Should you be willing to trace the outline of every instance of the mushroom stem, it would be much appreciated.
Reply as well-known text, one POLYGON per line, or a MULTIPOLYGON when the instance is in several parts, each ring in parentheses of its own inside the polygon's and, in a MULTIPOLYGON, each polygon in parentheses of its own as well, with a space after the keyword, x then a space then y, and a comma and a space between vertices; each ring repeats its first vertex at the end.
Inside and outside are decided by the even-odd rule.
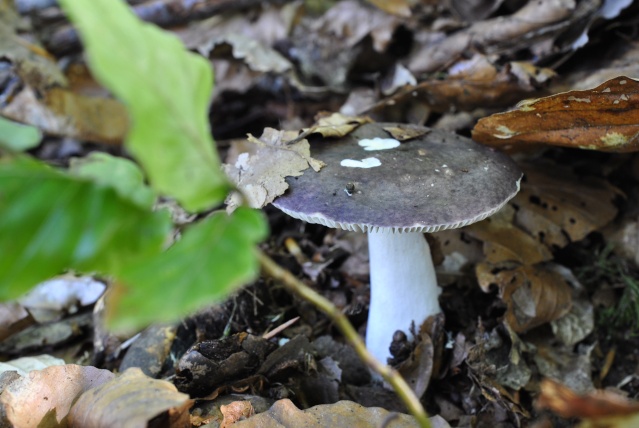
POLYGON ((437 282, 429 246, 421 232, 406 232, 402 233, 384 232, 370 232, 368 234, 369 246, 371 295, 366 338, 366 346, 375 357, 385 363, 390 356, 389 347, 395 330, 403 330, 411 340, 410 327, 413 321, 418 329, 426 318, 441 311, 438 300, 440 292, 437 282))

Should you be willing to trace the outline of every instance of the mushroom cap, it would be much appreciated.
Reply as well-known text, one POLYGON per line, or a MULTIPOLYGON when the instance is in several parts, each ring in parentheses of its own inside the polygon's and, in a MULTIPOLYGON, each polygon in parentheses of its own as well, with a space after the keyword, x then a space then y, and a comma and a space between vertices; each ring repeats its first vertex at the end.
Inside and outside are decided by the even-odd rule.
POLYGON ((384 127, 398 128, 397 124, 372 123, 363 125, 340 139, 311 138, 311 155, 327 164, 317 173, 309 170, 299 177, 286 177, 289 188, 285 194, 274 200, 273 205, 293 217, 309 222, 347 230, 369 232, 429 232, 460 227, 479 221, 493 214, 518 192, 522 172, 509 157, 488 147, 480 145, 467 138, 439 130, 409 125, 399 125, 409 133, 424 133, 418 137, 404 141, 394 148, 370 150, 370 147, 392 147, 392 136, 384 127))

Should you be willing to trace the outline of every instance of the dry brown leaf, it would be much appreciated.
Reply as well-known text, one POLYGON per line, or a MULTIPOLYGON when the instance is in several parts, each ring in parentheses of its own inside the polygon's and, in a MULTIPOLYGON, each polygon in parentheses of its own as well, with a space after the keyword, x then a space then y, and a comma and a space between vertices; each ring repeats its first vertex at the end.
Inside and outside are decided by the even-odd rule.
POLYGON ((629 152, 639 150, 639 82, 627 77, 622 76, 608 81, 593 89, 580 91, 571 91, 547 97, 519 102, 515 110, 509 112, 496 114, 479 120, 472 133, 473 139, 484 144, 510 147, 523 144, 544 144, 613 152, 629 152))
POLYGON ((502 299, 507 306, 506 321, 515 332, 520 333, 559 318, 568 313, 571 307, 571 289, 562 276, 542 265, 528 266, 518 266, 514 268, 495 272, 495 266, 487 263, 481 263, 476 266, 477 277, 481 287, 488 290, 491 284, 496 284, 499 288, 502 299))
POLYGON ((396 15, 405 18, 411 17, 410 3, 406 0, 366 0, 371 4, 380 9, 390 14, 396 15))
POLYGON ((334 137, 341 138, 350 133, 361 125, 367 123, 371 123, 373 120, 366 116, 348 116, 337 113, 333 113, 327 116, 322 116, 318 118, 316 123, 312 127, 304 129, 303 135, 309 135, 313 133, 318 133, 325 137, 334 137))
POLYGON ((561 248, 569 243, 583 239, 589 233, 606 225, 616 216, 617 210, 612 201, 620 192, 606 181, 592 177, 579 177, 566 168, 553 164, 538 164, 534 165, 523 165, 525 176, 520 192, 510 203, 517 208, 515 223, 549 247, 561 248))
POLYGON ((389 133, 393 138, 399 141, 405 141, 410 139, 417 138, 431 131, 428 128, 416 126, 412 126, 407 124, 399 124, 395 126, 387 126, 382 128, 389 133))
POLYGON ((35 320, 27 311, 23 306, 16 302, 4 302, 0 304, 0 341, 34 324, 35 320))
POLYGON ((475 55, 472 59, 460 62, 452 69, 446 79, 429 79, 415 86, 407 87, 391 97, 380 102, 370 109, 374 112, 378 112, 382 109, 387 108, 397 109, 406 104, 417 103, 423 104, 435 112, 444 113, 454 110, 469 111, 476 108, 499 107, 509 106, 525 97, 535 93, 549 81, 555 74, 551 69, 536 67, 528 63, 512 62, 498 69, 489 59, 482 55, 475 55))
POLYGON ((234 401, 227 405, 220 406, 220 410, 223 416, 223 419, 220 425, 220 428, 228 428, 233 425, 237 422, 241 420, 246 419, 254 415, 255 412, 252 405, 250 401, 234 401))
MULTIPOLYGON (((536 403, 536 407, 550 410, 564 418, 585 418, 590 419, 609 418, 615 416, 619 417, 639 414, 639 402, 630 400, 623 396, 610 391, 598 390, 587 394, 581 395, 560 383, 550 379, 545 379, 540 383, 541 393, 536 403)), ((636 425, 624 424, 622 420, 612 425, 609 420, 605 425, 598 425, 594 422, 582 426, 632 427, 636 425)))
POLYGON ((552 254, 546 246, 522 230, 513 225, 513 218, 515 212, 511 205, 507 205, 497 213, 485 220, 469 226, 465 229, 470 235, 483 241, 483 248, 486 263, 497 264, 508 261, 514 261, 523 264, 533 265, 540 262, 552 260, 552 254))
POLYGON ((14 426, 22 428, 45 426, 53 426, 60 423, 68 414, 71 407, 78 396, 86 391, 99 386, 112 379, 114 375, 110 371, 95 368, 69 364, 67 365, 49 367, 42 370, 31 371, 28 376, 15 380, 5 389, 0 397, 0 402, 4 407, 7 417, 14 426))
MULTIPOLYGON (((266 412, 258 414, 245 421, 240 421, 232 426, 239 428, 292 428, 303 427, 307 428, 358 427, 374 427, 381 426, 393 415, 391 427, 396 428, 416 428, 420 425, 409 415, 393 413, 381 408, 367 408, 351 401, 342 401, 332 404, 315 406, 305 410, 300 410, 288 399, 283 399, 278 401, 266 412)), ((436 425, 441 428, 448 425, 436 425)))
MULTIPOLYGON (((224 171, 232 182, 240 189, 249 206, 256 208, 263 207, 285 192, 288 187, 284 177, 301 175, 303 171, 310 167, 315 171, 319 171, 324 164, 310 156, 310 145, 306 139, 298 140, 298 131, 280 131, 270 128, 266 128, 262 136, 258 139, 249 134, 248 141, 252 146, 249 151, 239 153, 235 159, 227 159, 227 163, 223 167, 224 171), (297 141, 292 144, 288 143, 293 140, 297 141)), ((239 203, 233 196, 227 200, 228 207, 233 210, 239 203)))
POLYGON ((151 420, 163 414, 168 414, 164 427, 179 427, 190 426, 189 409, 194 401, 186 394, 180 393, 172 383, 147 377, 139 368, 130 368, 114 379, 81 395, 69 413, 69 423, 73 426, 81 427, 100 426, 111 427, 146 428, 151 420))
POLYGON ((442 39, 440 43, 428 44, 414 52, 408 66, 413 73, 433 72, 456 61, 467 50, 502 51, 508 48, 521 49, 534 43, 538 40, 534 35, 538 34, 546 38, 552 37, 553 26, 565 19, 569 18, 575 7, 575 0, 541 0, 528 2, 514 14, 509 16, 502 16, 478 22, 467 28, 442 39))
POLYGON ((127 112, 125 106, 116 100, 109 98, 81 96, 60 88, 52 88, 45 93, 44 100, 39 100, 33 89, 26 87, 12 99, 11 103, 1 110, 0 113, 8 118, 37 127, 49 134, 70 137, 88 141, 112 144, 120 144, 126 134, 129 125, 127 112))

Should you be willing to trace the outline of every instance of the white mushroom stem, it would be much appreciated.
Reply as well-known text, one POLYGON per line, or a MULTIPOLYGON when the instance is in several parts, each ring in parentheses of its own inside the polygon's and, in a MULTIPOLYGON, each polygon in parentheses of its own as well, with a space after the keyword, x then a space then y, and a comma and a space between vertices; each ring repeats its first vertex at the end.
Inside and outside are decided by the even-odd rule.
POLYGON ((440 293, 428 244, 421 232, 396 233, 388 232, 372 232, 368 234, 369 246, 371 295, 366 337, 366 345, 369 351, 384 364, 390 356, 389 347, 395 330, 403 330, 411 340, 410 328, 412 321, 418 329, 423 321, 431 315, 441 312, 438 299, 440 293))

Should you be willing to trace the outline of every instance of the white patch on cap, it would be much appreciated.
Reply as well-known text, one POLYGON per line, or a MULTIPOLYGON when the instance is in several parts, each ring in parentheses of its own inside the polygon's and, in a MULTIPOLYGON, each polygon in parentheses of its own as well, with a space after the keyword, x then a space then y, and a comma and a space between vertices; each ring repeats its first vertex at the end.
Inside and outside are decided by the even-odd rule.
POLYGON ((385 150, 395 148, 401 144, 398 140, 390 138, 381 138, 377 137, 372 139, 362 139, 357 143, 367 151, 381 150, 385 150))
POLYGON ((363 168, 370 168, 380 166, 381 164, 380 160, 374 157, 370 157, 372 158, 367 158, 360 161, 360 160, 345 159, 340 162, 340 165, 344 167, 363 168))

